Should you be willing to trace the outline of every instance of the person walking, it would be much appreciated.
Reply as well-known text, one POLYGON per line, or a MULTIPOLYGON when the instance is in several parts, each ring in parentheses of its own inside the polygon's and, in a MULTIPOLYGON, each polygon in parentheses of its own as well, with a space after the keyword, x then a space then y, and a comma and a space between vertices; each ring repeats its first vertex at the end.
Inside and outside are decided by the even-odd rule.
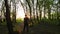
POLYGON ((29 24, 29 19, 27 15, 25 15, 24 21, 24 25, 23 32, 27 31, 26 32, 28 33, 25 34, 28 34, 29 29, 28 22, 29 24))

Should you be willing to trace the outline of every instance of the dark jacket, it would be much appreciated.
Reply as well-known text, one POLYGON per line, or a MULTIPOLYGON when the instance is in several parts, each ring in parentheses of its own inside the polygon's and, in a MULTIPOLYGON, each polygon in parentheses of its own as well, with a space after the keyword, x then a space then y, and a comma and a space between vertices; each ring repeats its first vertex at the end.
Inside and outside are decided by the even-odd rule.
POLYGON ((29 20, 29 18, 27 17, 25 18, 24 19, 24 25, 27 26, 28 26, 29 20))

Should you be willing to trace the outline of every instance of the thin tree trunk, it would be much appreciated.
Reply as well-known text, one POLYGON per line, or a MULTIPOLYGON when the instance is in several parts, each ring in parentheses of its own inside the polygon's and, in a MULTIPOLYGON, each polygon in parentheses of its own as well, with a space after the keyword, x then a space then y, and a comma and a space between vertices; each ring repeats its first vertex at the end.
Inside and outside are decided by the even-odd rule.
POLYGON ((48 11, 48 18, 51 19, 51 8, 49 6, 48 11))
POLYGON ((35 8, 33 6, 33 11, 34 23, 36 22, 35 19, 35 8))
POLYGON ((16 3, 14 1, 13 5, 14 3, 13 14, 13 18, 12 16, 13 20, 13 24, 17 23, 16 22, 16 3))
POLYGON ((59 19, 58 8, 58 3, 57 6, 57 21, 59 19))
POLYGON ((36 7, 36 12, 37 20, 38 24, 39 22, 38 10, 39 5, 38 4, 38 0, 37 0, 36 7))
POLYGON ((40 20, 41 22, 41 18, 42 12, 41 14, 42 10, 41 12, 40 7, 39 5, 39 10, 40 16, 40 20))
POLYGON ((45 9, 46 9, 44 5, 44 19, 45 17, 45 9))
POLYGON ((33 6, 33 23, 37 22, 36 21, 35 16, 35 11, 34 4, 34 0, 32 0, 33 6))

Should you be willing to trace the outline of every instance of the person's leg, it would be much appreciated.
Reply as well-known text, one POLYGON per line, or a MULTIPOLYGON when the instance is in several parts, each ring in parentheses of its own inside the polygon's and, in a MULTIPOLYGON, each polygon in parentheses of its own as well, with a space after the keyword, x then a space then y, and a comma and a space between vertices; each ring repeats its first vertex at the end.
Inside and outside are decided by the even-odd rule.
POLYGON ((25 27, 24 25, 23 31, 25 31, 25 27))
POLYGON ((26 29, 27 34, 28 34, 29 30, 29 28, 27 24, 26 29))
POLYGON ((26 33, 25 32, 25 30, 26 26, 24 25, 22 34, 26 33))

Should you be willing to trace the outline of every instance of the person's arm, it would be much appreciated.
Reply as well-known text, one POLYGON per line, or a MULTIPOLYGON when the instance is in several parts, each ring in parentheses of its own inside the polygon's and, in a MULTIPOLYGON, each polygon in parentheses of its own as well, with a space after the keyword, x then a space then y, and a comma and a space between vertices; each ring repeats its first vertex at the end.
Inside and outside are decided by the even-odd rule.
POLYGON ((25 22, 25 17, 24 19, 24 24, 25 22))
POLYGON ((30 24, 30 19, 28 17, 27 22, 28 20, 28 24, 30 24))

